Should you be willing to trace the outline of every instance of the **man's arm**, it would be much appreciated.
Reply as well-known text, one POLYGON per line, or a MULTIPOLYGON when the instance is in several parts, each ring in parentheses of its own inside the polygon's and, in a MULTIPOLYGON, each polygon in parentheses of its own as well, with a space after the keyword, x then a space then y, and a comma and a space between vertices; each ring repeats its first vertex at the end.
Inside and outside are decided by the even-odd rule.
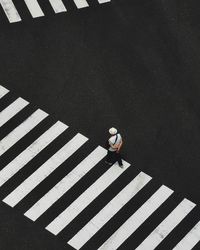
POLYGON ((118 143, 117 153, 118 152, 119 152, 122 146, 123 142, 122 139, 119 145, 118 143))

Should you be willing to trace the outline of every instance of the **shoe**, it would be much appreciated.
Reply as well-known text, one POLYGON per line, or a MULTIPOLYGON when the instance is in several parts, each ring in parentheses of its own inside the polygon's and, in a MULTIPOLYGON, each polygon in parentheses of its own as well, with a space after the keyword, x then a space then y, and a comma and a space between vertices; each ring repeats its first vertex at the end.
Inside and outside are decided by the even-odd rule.
POLYGON ((107 161, 105 161, 106 164, 111 165, 113 164, 107 161))
POLYGON ((123 168, 123 164, 122 164, 118 166, 121 168, 123 168))

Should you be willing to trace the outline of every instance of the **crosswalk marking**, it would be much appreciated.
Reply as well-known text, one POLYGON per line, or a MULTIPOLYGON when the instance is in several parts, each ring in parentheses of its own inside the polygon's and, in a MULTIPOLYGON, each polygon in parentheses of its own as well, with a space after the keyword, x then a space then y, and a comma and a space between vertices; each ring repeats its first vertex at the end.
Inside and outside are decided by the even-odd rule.
POLYGON ((10 91, 4 87, 0 85, 0 99, 4 96, 10 91))
POLYGON ((116 164, 115 164, 110 168, 100 177, 84 192, 69 206, 58 216, 46 227, 46 229, 55 235, 56 235, 61 231, 84 209, 99 195, 125 171, 130 165, 129 163, 124 162, 124 168, 122 169, 116 164))
POLYGON ((54 10, 55 14, 56 13, 66 12, 67 11, 64 4, 63 4, 62 0, 49 0, 49 1, 51 5, 54 10))
POLYGON ((89 6, 86 0, 73 0, 75 4, 78 9, 88 7, 89 6))
POLYGON ((135 249, 138 250, 147 250, 145 249, 151 250, 156 248, 164 239, 187 215, 196 205, 190 201, 186 199, 184 199, 165 219, 160 223, 158 227, 156 227, 154 231, 135 249))
MULTIPOLYGON (((97 211, 93 218, 86 222, 84 226, 68 241, 70 245, 78 250, 84 246, 101 229, 107 223, 121 210, 152 178, 141 171, 134 179, 127 183, 125 187, 101 209, 97 211)), ((105 156, 107 152, 103 147, 98 146, 64 177, 57 184, 53 184, 50 190, 23 214, 34 221, 44 213, 82 178, 87 179, 87 173, 99 163, 105 156)), ((104 191, 108 191, 107 188, 131 165, 123 160, 125 168, 121 170, 116 163, 111 167, 95 181, 74 201, 46 227, 46 229, 56 235, 61 231, 81 213, 85 209, 104 191)), ((84 144, 89 139, 78 133, 68 142, 44 163, 15 189, 2 200, 12 207, 22 200, 66 160, 84 144)), ((130 210, 130 216, 99 248, 99 250, 113 250, 119 247, 166 201, 174 191, 163 185, 133 214, 130 210)), ((0 187, 11 178, 68 128, 63 122, 57 121, 33 142, 32 142, 20 153, 0 171, 0 187)), ((185 199, 149 234, 139 246, 135 250, 152 250, 156 248, 190 212, 196 205, 190 201, 185 199)), ((38 109, 27 118, 0 141, 0 156, 16 143, 49 115, 45 111, 38 109)), ((20 116, 24 113, 20 111, 30 103, 19 97, 0 112, 0 128, 16 115, 20 116)), ((200 240, 200 222, 198 222, 183 238, 172 250, 191 250, 200 240)), ((0 85, 0 99, 7 94, 9 90, 0 85)), ((57 12, 61 11, 62 7, 59 7, 59 0, 55 0, 52 4, 57 12)), ((107 1, 105 0, 99 0, 99 3, 107 1)))
POLYGON ((11 0, 0 0, 0 3, 10 23, 18 22, 21 21, 21 17, 20 17, 18 12, 14 5, 13 1, 11 0))
POLYGON ((17 99, 6 108, 2 111, 0 113, 0 127, 2 126, 9 120, 19 112, 30 103, 20 97, 17 99))
POLYGON ((141 172, 123 189, 93 218, 67 243, 69 244, 76 249, 79 249, 101 228, 131 199, 152 179, 151 177, 142 172, 141 172))
POLYGON ((45 112, 39 109, 38 109, 22 123, 12 131, 5 137, 0 141, 0 156, 4 153, 18 141, 29 132, 45 118, 49 115, 45 112))
MULTIPOLYGON (((0 0, 0 3, 10 23, 13 23, 18 22, 22 20, 12 0, 0 0)), ((25 3, 30 13, 33 18, 41 17, 45 15, 38 2, 38 0, 24 0, 25 3)), ((63 0, 49 0, 49 2, 55 13, 67 12, 67 9, 64 3, 63 4, 63 0)), ((81 8, 89 7, 87 0, 72 0, 78 9, 83 9, 81 8)), ((111 2, 111 0, 94 0, 96 1, 100 4, 111 2)))
POLYGON ((21 169, 38 154, 46 147, 58 136, 66 129, 68 128, 68 126, 59 121, 58 121, 29 146, 6 166, 0 171, 0 187, 21 169))
POLYGON ((34 221, 39 217, 50 207, 65 193, 77 182, 87 173, 101 160, 105 157, 106 153, 105 149, 99 146, 91 153, 67 175, 59 182, 47 193, 37 202, 24 214, 29 218, 34 221))
POLYGON ((79 133, 75 136, 58 151, 50 158, 39 168, 13 191, 6 197, 5 197, 3 201, 12 207, 13 207, 19 202, 28 194, 48 176, 61 164, 66 160, 88 140, 89 139, 79 133))
POLYGON ((114 250, 118 248, 129 236, 135 232, 137 228, 139 228, 142 223, 155 211, 162 205, 162 203, 166 201, 173 192, 172 190, 167 187, 163 185, 132 215, 129 219, 125 221, 113 235, 105 241, 102 245, 98 250, 114 250))
POLYGON ((191 250, 200 240, 200 222, 198 222, 190 231, 177 245, 172 249, 174 250, 191 250))
POLYGON ((109 2, 111 2, 111 0, 99 0, 97 1, 101 4, 109 2))
POLYGON ((44 16, 44 14, 37 0, 24 0, 26 4, 28 9, 29 9, 29 11, 31 14, 33 18, 44 16))

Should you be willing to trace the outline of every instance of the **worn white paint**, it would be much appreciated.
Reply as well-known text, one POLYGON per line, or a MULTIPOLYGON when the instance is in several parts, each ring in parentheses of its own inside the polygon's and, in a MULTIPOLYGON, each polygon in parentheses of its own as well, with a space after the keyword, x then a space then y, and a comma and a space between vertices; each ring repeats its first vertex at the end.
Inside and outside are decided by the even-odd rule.
POLYGON ((44 16, 44 14, 37 0, 24 0, 25 3, 27 7, 33 18, 35 18, 39 17, 44 16))
POLYGON ((109 2, 111 2, 111 0, 99 0, 97 1, 101 4, 109 2))
POLYGON ((20 97, 17 99, 2 111, 0 113, 0 127, 2 126, 9 120, 19 112, 30 103, 20 97))
POLYGON ((13 176, 21 169, 38 154, 46 147, 58 136, 65 130, 68 126, 59 121, 56 123, 51 127, 36 140, 21 153, 6 166, 0 171, 0 186, 1 186, 6 182, 13 176))
POLYGON ((0 3, 10 23, 18 22, 21 21, 21 17, 20 17, 18 12, 12 0, 0 0, 0 3))
POLYGON ((12 131, 5 137, 0 141, 0 155, 2 155, 4 153, 18 141, 34 128, 37 125, 45 118, 49 115, 45 112, 39 109, 38 109, 22 123, 12 131))
POLYGON ((138 250, 147 250, 145 249, 151 250, 155 249, 167 236, 187 215, 196 205, 192 202, 186 199, 184 199, 167 217, 163 220, 147 238, 135 249, 138 250))
POLYGON ((75 184, 87 173, 104 157, 105 157, 107 151, 101 147, 99 146, 91 153, 79 164, 67 175, 59 182, 48 192, 37 202, 24 214, 29 218, 34 221, 39 217, 50 207, 64 194, 75 184))
POLYGON ((49 0, 50 3, 55 13, 57 13, 66 12, 67 10, 65 7, 64 2, 63 4, 62 0, 49 0))
POLYGON ((3 201, 12 207, 13 207, 19 202, 27 195, 38 185, 47 177, 58 167, 66 160, 77 150, 89 139, 79 133, 75 136, 58 151, 50 158, 39 168, 31 175, 6 197, 5 197, 3 201))
POLYGON ((172 190, 167 187, 163 185, 140 207, 137 211, 118 228, 102 245, 98 250, 115 250, 132 234, 141 226, 144 221, 148 219, 150 215, 158 209, 168 198, 173 192, 172 190))
POLYGON ((58 216, 46 227, 46 229, 56 235, 68 225, 78 214, 82 211, 99 195, 115 180, 130 166, 130 164, 126 162, 124 162, 124 168, 122 169, 117 165, 119 164, 115 164, 110 168, 100 177, 84 192, 68 207, 58 216))
POLYGON ((73 0, 75 4, 78 9, 88 7, 89 6, 86 0, 73 0))
POLYGON ((133 180, 114 197, 105 207, 98 212, 98 214, 89 221, 68 243, 69 244, 76 249, 80 249, 85 243, 113 217, 122 207, 140 191, 152 178, 146 174, 142 172, 140 172, 133 180))
POLYGON ((0 85, 0 99, 4 96, 10 91, 4 87, 0 85))
POLYGON ((186 235, 173 249, 174 250, 191 250, 200 240, 200 222, 198 222, 186 235))

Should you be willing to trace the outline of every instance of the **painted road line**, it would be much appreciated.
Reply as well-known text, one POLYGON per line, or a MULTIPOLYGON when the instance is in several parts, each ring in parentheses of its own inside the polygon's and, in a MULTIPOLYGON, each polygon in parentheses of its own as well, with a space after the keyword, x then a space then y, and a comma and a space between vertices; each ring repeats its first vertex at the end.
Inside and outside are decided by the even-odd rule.
POLYGON ((13 191, 6 197, 5 197, 3 201, 12 207, 13 207, 19 202, 27 195, 38 185, 47 177, 58 167, 66 160, 86 142, 89 139, 79 133, 75 136, 58 151, 50 158, 39 168, 23 182, 13 191))
POLYGON ((1 98, 6 95, 9 91, 9 90, 4 87, 0 85, 0 98, 1 98))
POLYGON ((172 190, 167 187, 163 185, 137 210, 128 220, 127 220, 115 231, 113 235, 110 236, 102 245, 98 250, 115 250, 132 234, 149 218, 149 216, 153 214, 169 197, 173 192, 172 190))
POLYGON ((10 23, 18 22, 21 21, 21 17, 20 17, 18 12, 17 9, 16 9, 14 4, 13 1, 9 0, 0 0, 0 3, 10 23))
POLYGON ((2 111, 0 113, 0 127, 2 126, 9 120, 19 112, 30 103, 20 97, 17 99, 2 111))
POLYGON ((186 199, 184 199, 165 219, 160 223, 158 227, 156 227, 154 231, 135 249, 140 250, 144 250, 149 249, 147 250, 155 249, 167 236, 187 215, 187 214, 197 205, 186 199))
POLYGON ((21 169, 38 154, 46 147, 58 136, 65 130, 69 127, 68 126, 59 121, 56 123, 45 132, 36 140, 21 153, 6 166, 0 171, 0 186, 1 186, 6 182, 13 176, 21 169))
POLYGON ((109 2, 111 2, 111 0, 99 0, 97 1, 101 4, 109 2))
POLYGON ((81 229, 68 243, 69 244, 76 249, 80 249, 90 238, 108 222, 122 207, 140 191, 152 178, 146 174, 142 172, 140 172, 133 180, 114 197, 106 206, 81 229))
POLYGON ((29 9, 29 11, 31 14, 33 18, 44 16, 44 14, 37 0, 24 0, 26 4, 28 9, 29 9))
POLYGON ((55 13, 57 13, 66 12, 67 10, 65 7, 65 6, 62 1, 63 0, 49 0, 50 3, 55 13))
POLYGON ((76 183, 87 173, 101 160, 104 158, 107 152, 104 148, 103 148, 99 146, 91 153, 79 164, 67 175, 59 182, 48 192, 37 202, 27 211, 24 215, 34 221, 39 217, 50 207, 64 194, 76 183))
POLYGON ((75 4, 78 9, 88 7, 89 6, 86 0, 73 0, 75 4))
POLYGON ((0 141, 0 156, 4 153, 18 141, 29 132, 45 118, 49 115, 45 112, 39 109, 38 109, 22 123, 12 131, 5 137, 0 141))
POLYGON ((184 238, 172 249, 175 250, 190 250, 199 242, 200 238, 200 222, 198 222, 184 238))
POLYGON ((66 227, 78 214, 82 211, 99 195, 125 171, 130 165, 129 163, 124 163, 124 168, 122 169, 116 164, 113 165, 84 192, 69 206, 57 217, 46 227, 46 229, 55 235, 56 235, 66 227))

